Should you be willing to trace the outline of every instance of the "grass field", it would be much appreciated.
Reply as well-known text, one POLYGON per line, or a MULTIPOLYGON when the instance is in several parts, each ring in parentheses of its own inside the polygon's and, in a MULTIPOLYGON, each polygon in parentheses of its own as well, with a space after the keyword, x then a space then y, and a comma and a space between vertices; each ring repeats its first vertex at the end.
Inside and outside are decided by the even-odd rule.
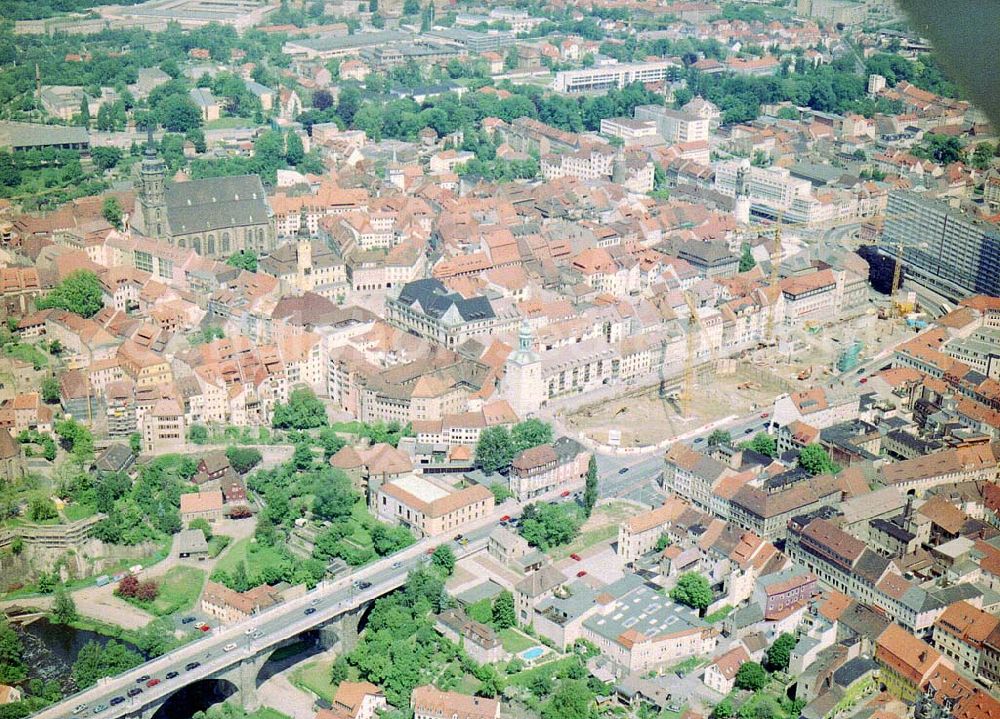
POLYGON ((509 628, 500 631, 500 637, 504 650, 516 654, 539 644, 538 641, 513 628, 509 628))
POLYGON ((15 344, 9 344, 4 347, 4 354, 28 363, 33 365, 36 369, 48 365, 48 356, 36 347, 32 345, 20 343, 15 344))
POLYGON ((247 719, 291 719, 289 716, 269 707, 262 707, 253 713, 245 715, 247 719))
POLYGON ((577 537, 568 544, 561 547, 554 548, 548 552, 553 560, 563 559, 574 553, 579 553, 597 544, 616 538, 618 534, 618 526, 609 525, 595 529, 581 532, 577 537))
POLYGON ((260 571, 265 567, 282 563, 282 557, 275 549, 261 545, 257 551, 248 559, 252 538, 248 537, 241 540, 232 545, 220 558, 215 568, 222 571, 231 572, 240 561, 247 562, 248 568, 252 568, 255 573, 260 571))
POLYGON ((94 515, 97 511, 95 505, 72 503, 64 506, 63 512, 68 522, 74 522, 94 515))
POLYGON ((361 422, 354 420, 355 421, 334 422, 331 426, 335 432, 351 434, 359 435, 360 434, 364 426, 361 422))
POLYGON ((224 117, 210 121, 205 124, 205 130, 222 129, 245 128, 253 126, 252 121, 244 118, 234 117, 224 117))
POLYGON ((208 552, 210 557, 213 558, 217 557, 231 542, 231 537, 224 535, 213 535, 208 544, 209 548, 208 552))
POLYGON ((150 608, 155 615, 164 616, 180 612, 186 612, 193 608, 201 592, 205 579, 206 572, 201 569, 185 566, 175 566, 170 569, 160 581, 160 592, 157 598, 151 603, 150 608))
POLYGON ((528 687, 537 675, 544 675, 550 678, 554 676, 561 670, 577 661, 575 657, 570 656, 557 660, 544 663, 534 668, 520 672, 509 679, 510 683, 522 687, 528 687))
POLYGON ((723 620, 735 609, 729 605, 724 605, 722 608, 704 617, 704 621, 710 624, 723 620))
POLYGON ((328 701, 332 701, 336 687, 330 682, 331 660, 320 660, 302 664, 291 673, 290 679, 293 685, 310 692, 328 701))

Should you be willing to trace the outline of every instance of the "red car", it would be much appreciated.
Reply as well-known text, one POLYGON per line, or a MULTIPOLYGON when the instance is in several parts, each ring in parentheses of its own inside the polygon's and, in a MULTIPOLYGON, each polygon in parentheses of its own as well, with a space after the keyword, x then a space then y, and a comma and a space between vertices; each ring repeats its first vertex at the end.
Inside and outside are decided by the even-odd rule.
POLYGON ((155 686, 159 684, 161 680, 157 678, 151 678, 146 684, 146 686, 150 688, 155 686))
POLYGON ((435 549, 434 547, 431 547, 427 549, 425 553, 428 555, 432 555, 434 553, 435 549))
POLYGON ((578 554, 574 553, 570 555, 570 558, 576 561, 582 561, 581 557, 578 554))
POLYGON ((860 379, 860 383, 863 384, 867 383, 868 379, 867 377, 864 377, 860 379))
POLYGON ((198 629, 203 632, 209 632, 211 628, 208 624, 202 624, 197 626, 198 629))
POLYGON ((508 515, 504 515, 498 520, 502 523, 510 522, 511 518, 509 515, 508 515))
POLYGON ((769 413, 767 412, 765 412, 760 415, 761 418, 765 418, 765 419, 769 417, 769 413))
POLYGON ((579 577, 583 577, 587 575, 587 572, 584 570, 580 570, 582 571, 577 572, 576 576, 579 577))
POLYGON ((569 497, 571 493, 570 492, 569 490, 565 490, 559 495, 564 498, 566 497, 569 497))

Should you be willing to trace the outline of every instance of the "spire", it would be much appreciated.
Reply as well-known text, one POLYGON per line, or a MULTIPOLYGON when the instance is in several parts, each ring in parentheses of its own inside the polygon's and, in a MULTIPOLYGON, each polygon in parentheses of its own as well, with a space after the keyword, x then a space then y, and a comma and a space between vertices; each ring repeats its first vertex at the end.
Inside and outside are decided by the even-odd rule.
POLYGON ((147 123, 147 139, 145 151, 145 154, 149 156, 154 156, 156 151, 154 146, 153 129, 152 123, 147 123))
POLYGON ((519 332, 519 349, 523 352, 529 352, 532 350, 533 338, 529 322, 525 318, 522 322, 519 332))

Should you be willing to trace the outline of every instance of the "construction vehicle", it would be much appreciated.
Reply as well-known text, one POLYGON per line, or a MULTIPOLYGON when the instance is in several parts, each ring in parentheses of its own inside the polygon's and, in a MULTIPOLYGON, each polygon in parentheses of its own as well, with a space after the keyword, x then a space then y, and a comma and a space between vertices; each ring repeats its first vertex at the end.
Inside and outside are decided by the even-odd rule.
POLYGON ((797 374, 797 380, 806 380, 810 378, 812 374, 813 368, 814 367, 810 366, 808 368, 801 371, 797 374))

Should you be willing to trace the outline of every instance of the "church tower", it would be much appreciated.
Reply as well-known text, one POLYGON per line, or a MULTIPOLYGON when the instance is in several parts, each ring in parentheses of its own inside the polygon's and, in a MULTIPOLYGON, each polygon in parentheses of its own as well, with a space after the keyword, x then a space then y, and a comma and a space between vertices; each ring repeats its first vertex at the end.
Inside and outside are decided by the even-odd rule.
POLYGON ((522 419, 535 414, 541 406, 546 394, 541 372, 541 358, 533 349, 533 338, 530 326, 525 320, 520 327, 518 349, 508 357, 504 381, 504 394, 516 414, 522 419))
POLYGON ((734 208, 734 215, 738 224, 747 225, 750 223, 750 211, 751 207, 748 172, 747 168, 741 166, 737 171, 734 208))
POLYGON ((140 169, 139 190, 135 210, 135 220, 133 225, 142 235, 154 239, 164 239, 168 234, 165 195, 166 164, 157 154, 153 144, 152 129, 149 127, 147 143, 140 169))

